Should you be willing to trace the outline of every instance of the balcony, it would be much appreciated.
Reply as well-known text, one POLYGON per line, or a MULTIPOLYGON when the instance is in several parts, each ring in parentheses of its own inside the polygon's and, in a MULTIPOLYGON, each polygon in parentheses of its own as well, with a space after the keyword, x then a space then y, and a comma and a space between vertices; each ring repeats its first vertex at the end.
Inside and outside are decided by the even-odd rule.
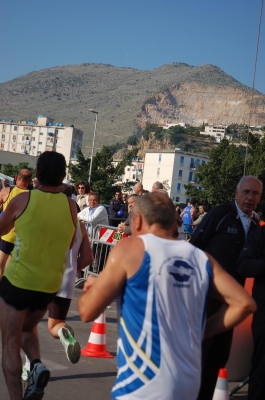
POLYGON ((190 164, 190 169, 196 171, 197 169, 196 165, 194 164, 190 164))

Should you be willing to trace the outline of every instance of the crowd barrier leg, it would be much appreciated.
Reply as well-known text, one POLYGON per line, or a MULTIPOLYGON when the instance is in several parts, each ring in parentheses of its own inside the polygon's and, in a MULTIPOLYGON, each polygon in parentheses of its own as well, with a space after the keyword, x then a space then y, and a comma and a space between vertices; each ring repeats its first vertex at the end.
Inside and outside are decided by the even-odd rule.
POLYGON ((247 378, 234 387, 229 393, 230 396, 232 396, 247 384, 248 384, 249 380, 249 377, 247 377, 247 378))

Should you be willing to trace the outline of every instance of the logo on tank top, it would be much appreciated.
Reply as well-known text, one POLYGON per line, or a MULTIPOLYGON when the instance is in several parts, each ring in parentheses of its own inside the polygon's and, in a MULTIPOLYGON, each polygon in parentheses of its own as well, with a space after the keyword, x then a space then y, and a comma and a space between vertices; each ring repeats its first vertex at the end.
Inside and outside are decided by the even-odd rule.
POLYGON ((175 280, 174 286, 179 287, 185 287, 189 288, 190 286, 189 282, 192 275, 194 275, 194 269, 184 261, 182 260, 175 260, 175 261, 171 259, 172 260, 168 260, 171 264, 167 266, 167 270, 170 275, 172 275, 175 280))

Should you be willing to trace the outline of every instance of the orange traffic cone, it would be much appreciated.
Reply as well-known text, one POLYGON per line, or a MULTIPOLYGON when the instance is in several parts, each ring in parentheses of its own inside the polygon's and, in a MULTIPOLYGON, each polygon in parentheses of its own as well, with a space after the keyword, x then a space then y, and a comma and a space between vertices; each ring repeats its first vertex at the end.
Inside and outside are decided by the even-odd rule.
POLYGON ((214 393, 212 400, 229 400, 228 383, 228 374, 227 369, 224 368, 219 370, 218 377, 214 393))
POLYGON ((105 311, 94 321, 92 328, 88 341, 86 348, 82 349, 81 352, 82 355, 87 357, 110 358, 115 357, 109 353, 106 349, 106 324, 105 311))

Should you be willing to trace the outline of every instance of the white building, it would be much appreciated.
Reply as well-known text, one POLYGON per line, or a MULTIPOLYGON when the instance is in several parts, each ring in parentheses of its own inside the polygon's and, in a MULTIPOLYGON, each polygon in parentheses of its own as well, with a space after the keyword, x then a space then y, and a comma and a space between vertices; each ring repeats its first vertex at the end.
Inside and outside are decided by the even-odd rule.
MULTIPOLYGON (((129 165, 125 167, 125 173, 119 177, 119 183, 133 182, 142 181, 144 164, 144 160, 139 158, 134 159, 136 160, 132 160, 132 164, 130 167, 129 165)), ((118 159, 114 160, 112 164, 113 164, 115 168, 122 160, 116 160, 118 159)))
POLYGON ((221 140, 225 137, 226 137, 230 140, 232 139, 232 135, 231 134, 227 134, 227 126, 219 125, 215 124, 217 125, 205 125, 205 130, 204 132, 200 132, 200 134, 205 135, 209 135, 215 137, 216 142, 220 143, 221 140))
POLYGON ((82 148, 83 132, 73 127, 73 125, 69 127, 64 127, 62 123, 53 123, 53 119, 39 115, 35 123, 30 121, 29 122, 23 121, 14 122, 11 119, 8 123, 4 120, 0 121, 0 158, 1 156, 1 151, 5 152, 9 152, 13 154, 26 154, 32 157, 36 157, 45 151, 50 151, 54 150, 64 155, 68 165, 71 158, 75 158, 77 147, 82 148))
POLYGON ((180 126, 185 128, 191 126, 185 122, 179 122, 177 123, 170 123, 160 124, 157 126, 164 128, 162 129, 166 129, 166 130, 172 127, 176 126, 180 126))
POLYGON ((197 173, 198 166, 208 162, 209 157, 195 154, 176 149, 174 150, 147 150, 145 156, 144 170, 142 183, 145 190, 151 191, 153 183, 156 181, 161 181, 159 182, 167 181, 170 188, 168 191, 169 197, 174 201, 186 204, 188 202, 188 198, 185 193, 184 184, 193 183, 198 189, 202 189, 198 182, 197 176, 196 171, 197 173))

